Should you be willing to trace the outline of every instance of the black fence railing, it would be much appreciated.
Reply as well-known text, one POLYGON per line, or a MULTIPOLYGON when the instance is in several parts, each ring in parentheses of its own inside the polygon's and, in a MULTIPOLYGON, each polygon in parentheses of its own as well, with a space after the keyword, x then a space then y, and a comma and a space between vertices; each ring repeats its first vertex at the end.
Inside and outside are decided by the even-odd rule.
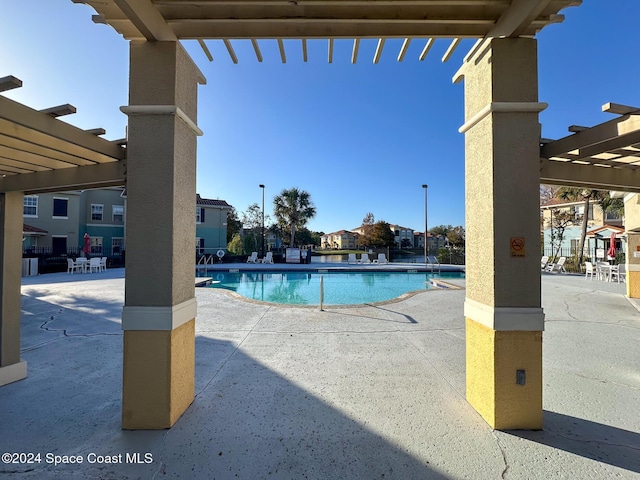
MULTIPOLYGON (((66 271, 68 266, 67 258, 75 259, 83 255, 82 247, 68 248, 64 251, 60 252, 49 247, 28 247, 23 250, 23 258, 38 258, 38 274, 62 272, 66 271)), ((120 255, 109 255, 96 253, 85 255, 87 258, 98 257, 107 257, 107 266, 112 268, 119 267, 124 267, 125 256, 123 251, 120 255)))

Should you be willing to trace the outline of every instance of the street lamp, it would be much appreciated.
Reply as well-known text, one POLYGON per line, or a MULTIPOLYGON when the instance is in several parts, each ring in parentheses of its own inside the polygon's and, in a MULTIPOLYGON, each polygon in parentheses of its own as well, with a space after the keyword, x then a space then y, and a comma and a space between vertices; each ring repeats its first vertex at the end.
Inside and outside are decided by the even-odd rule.
POLYGON ((425 221, 424 242, 424 246, 425 266, 426 266, 428 262, 427 256, 428 250, 428 243, 427 222, 427 197, 428 185, 424 184, 422 186, 423 190, 424 188, 425 196, 425 221))
POLYGON ((261 183, 258 187, 262 189, 262 223, 261 246, 261 255, 263 259, 265 256, 265 216, 264 199, 265 185, 261 183))

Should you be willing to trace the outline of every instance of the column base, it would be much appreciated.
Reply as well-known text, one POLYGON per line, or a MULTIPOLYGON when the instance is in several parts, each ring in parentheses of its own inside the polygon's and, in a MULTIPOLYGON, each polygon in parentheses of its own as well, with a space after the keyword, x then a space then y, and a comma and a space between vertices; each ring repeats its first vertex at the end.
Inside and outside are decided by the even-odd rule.
POLYGON ((194 398, 195 380, 195 318, 172 330, 126 330, 124 335, 123 390, 122 429, 163 429, 170 428, 191 404, 194 398))
POLYGON ((627 267, 626 280, 626 289, 628 298, 633 298, 640 299, 640 271, 633 271, 631 267, 638 267, 635 265, 627 267))
POLYGON ((542 331, 497 331, 466 317, 466 396, 468 401, 492 428, 498 430, 522 429, 527 430, 539 430, 543 428, 542 391, 542 331), (524 375, 518 375, 518 371, 524 371, 524 375))
POLYGON ((0 368, 0 387, 23 379, 27 377, 27 361, 21 361, 15 364, 5 366, 0 368))

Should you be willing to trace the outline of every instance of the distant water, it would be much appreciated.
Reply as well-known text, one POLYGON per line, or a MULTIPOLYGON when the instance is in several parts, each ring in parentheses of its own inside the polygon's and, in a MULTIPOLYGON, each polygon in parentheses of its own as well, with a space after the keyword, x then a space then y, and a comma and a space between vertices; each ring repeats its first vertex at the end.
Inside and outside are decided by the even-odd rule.
MULTIPOLYGON (((343 255, 328 255, 312 256, 311 263, 347 263, 348 259, 348 254, 343 255)), ((410 263, 423 263, 425 262, 423 254, 409 255, 403 255, 397 254, 391 256, 391 262, 410 263)), ((372 260, 377 258, 377 254, 372 254, 369 258, 372 260)), ((356 257, 359 258, 360 254, 356 257)))

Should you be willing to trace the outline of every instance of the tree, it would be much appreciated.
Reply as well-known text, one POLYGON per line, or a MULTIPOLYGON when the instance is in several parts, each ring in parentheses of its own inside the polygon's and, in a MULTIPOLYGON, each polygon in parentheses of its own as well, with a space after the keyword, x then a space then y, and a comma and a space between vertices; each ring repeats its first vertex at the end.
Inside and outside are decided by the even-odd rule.
POLYGON ((296 187, 283 191, 275 197, 273 202, 274 208, 274 214, 277 220, 278 224, 289 229, 291 235, 289 244, 292 248, 295 244, 295 235, 296 229, 304 227, 309 220, 315 217, 316 209, 313 204, 309 193, 296 187))
POLYGON ((582 264, 588 221, 588 216, 591 200, 599 201, 604 196, 605 192, 595 190, 575 188, 565 187, 561 187, 557 192, 557 197, 566 201, 583 201, 583 216, 577 216, 576 214, 574 221, 582 220, 582 227, 580 240, 578 250, 578 265, 582 264))
POLYGON ((460 226, 457 226, 452 228, 448 233, 447 231, 446 237, 449 243, 453 245, 454 248, 459 249, 464 249, 465 243, 465 237, 466 233, 464 227, 460 226))
POLYGON ((239 218, 236 210, 232 207, 227 213, 227 243, 231 242, 234 236, 240 232, 242 224, 239 218))
POLYGON ((261 244, 260 240, 261 230, 263 223, 263 213, 260 206, 256 203, 250 205, 242 215, 242 221, 244 229, 250 233, 245 234, 244 242, 246 251, 253 251, 258 250, 261 244))
POLYGON ((393 247, 395 243, 395 238, 390 226, 387 222, 381 220, 377 222, 371 227, 371 231, 368 240, 367 246, 376 248, 385 247, 393 247))
POLYGON ((227 246, 227 250, 231 253, 235 255, 241 255, 243 252, 243 242, 241 237, 239 233, 235 233, 232 239, 227 246))
POLYGON ((565 231, 568 226, 576 222, 576 214, 569 211, 563 211, 559 209, 551 209, 551 233, 552 255, 551 263, 555 262, 561 247, 565 231))
POLYGON ((439 235, 446 236, 454 227, 451 225, 440 225, 438 226, 432 227, 429 231, 430 234, 435 236, 439 235))

